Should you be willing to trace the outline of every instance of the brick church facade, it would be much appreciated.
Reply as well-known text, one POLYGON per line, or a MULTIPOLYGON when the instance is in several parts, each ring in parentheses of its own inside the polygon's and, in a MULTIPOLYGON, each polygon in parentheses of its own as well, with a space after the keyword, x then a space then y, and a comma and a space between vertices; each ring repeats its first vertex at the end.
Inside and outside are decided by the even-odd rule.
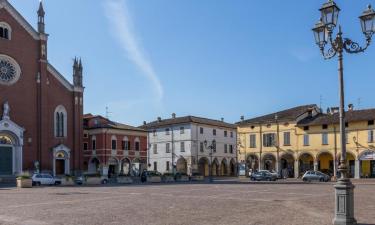
POLYGON ((56 175, 70 174, 81 171, 83 167, 83 153, 82 149, 83 129, 83 94, 84 90, 82 82, 82 64, 80 60, 75 59, 73 69, 73 84, 67 81, 48 61, 48 34, 45 33, 44 12, 42 3, 40 3, 38 14, 38 29, 34 29, 7 0, 0 0, 0 106, 0 154, 0 176, 12 176, 25 171, 44 171, 56 175))

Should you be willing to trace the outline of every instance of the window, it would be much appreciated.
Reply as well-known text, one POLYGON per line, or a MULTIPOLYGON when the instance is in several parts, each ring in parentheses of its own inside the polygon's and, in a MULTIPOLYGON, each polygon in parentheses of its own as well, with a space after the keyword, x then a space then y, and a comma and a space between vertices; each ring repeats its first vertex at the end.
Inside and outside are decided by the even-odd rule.
POLYGON ((328 129, 328 125, 327 124, 323 124, 322 127, 322 129, 328 129))
POLYGON ((309 135, 308 134, 304 134, 303 139, 304 146, 309 146, 309 135))
POLYGON ((112 138, 111 144, 112 150, 116 150, 117 148, 117 140, 113 139, 112 138))
POLYGON ((274 146, 276 138, 276 135, 273 133, 269 133, 271 134, 263 134, 263 146, 266 147, 270 147, 274 146))
POLYGON ((251 134, 250 137, 250 148, 256 148, 256 134, 251 134))
POLYGON ((185 152, 185 142, 181 142, 180 145, 180 150, 181 152, 185 152))
POLYGON ((200 128, 200 134, 203 134, 204 132, 204 130, 201 126, 200 128))
POLYGON ((369 120, 368 122, 368 126, 370 126, 374 125, 374 120, 369 120))
POLYGON ((157 149, 157 144, 154 144, 153 147, 153 152, 154 154, 158 154, 157 149))
POLYGON ((216 136, 216 129, 213 129, 213 135, 216 136))
POLYGON ((7 23, 3 22, 0 22, 0 38, 5 39, 11 40, 9 39, 11 39, 11 31, 10 27, 7 23))
POLYGON ((230 154, 233 154, 233 145, 229 145, 229 150, 230 154))
POLYGON ((92 150, 96 150, 96 141, 94 138, 92 141, 92 150))
POLYGON ((228 145, 226 144, 224 144, 224 153, 227 153, 228 151, 228 145))
POLYGON ((224 137, 227 137, 227 131, 224 131, 224 137))
POLYGON ((171 129, 167 128, 165 130, 165 135, 170 135, 170 130, 171 129))
POLYGON ((168 160, 166 163, 166 170, 169 171, 170 169, 170 162, 168 160))
POLYGON ((135 151, 140 151, 140 144, 139 140, 136 140, 135 143, 135 151))
POLYGON ((125 150, 126 143, 127 142, 123 140, 121 143, 121 149, 124 150, 125 150))
POLYGON ((84 138, 88 138, 88 133, 84 133, 83 137, 84 135, 84 138))
POLYGON ((68 136, 67 135, 67 112, 64 106, 60 105, 61 106, 56 107, 55 112, 55 137, 59 137, 59 138, 68 136))
POLYGON ((309 126, 304 126, 304 130, 306 131, 309 130, 309 126))
POLYGON ((233 138, 234 136, 233 137, 233 132, 230 132, 230 137, 233 138))
POLYGON ((157 171, 157 162, 154 162, 154 171, 157 171))
POLYGON ((285 132, 283 133, 284 139, 284 146, 290 146, 291 145, 290 142, 290 132, 285 132))
POLYGON ((349 123, 347 122, 345 122, 345 126, 346 128, 349 127, 349 123))
POLYGON ((170 143, 166 143, 166 153, 170 153, 170 143))
POLYGON ((184 127, 180 127, 180 134, 184 134, 185 132, 185 131, 184 127))
POLYGON ((204 143, 202 142, 200 142, 200 152, 204 152, 204 143))
POLYGON ((84 150, 88 150, 88 143, 86 142, 84 143, 83 144, 83 148, 84 150))
POLYGON ((373 143, 374 141, 374 130, 369 130, 368 133, 368 141, 369 143, 373 143))
POLYGON ((323 133, 322 136, 322 145, 328 145, 328 133, 323 133))

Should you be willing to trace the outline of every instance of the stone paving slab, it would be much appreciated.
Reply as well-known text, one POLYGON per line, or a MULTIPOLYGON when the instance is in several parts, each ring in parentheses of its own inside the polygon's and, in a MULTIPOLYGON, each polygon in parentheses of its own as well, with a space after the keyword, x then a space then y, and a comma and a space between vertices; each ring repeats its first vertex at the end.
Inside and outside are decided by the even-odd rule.
MULTIPOLYGON (((333 213, 333 206, 334 194, 333 183, 289 184, 289 185, 274 183, 238 183, 210 184, 205 183, 187 184, 108 186, 86 187, 47 187, 28 189, 0 189, 0 225, 42 225, 46 224, 91 225, 123 224, 136 225, 144 224, 157 225, 204 225, 208 224, 231 225, 240 225, 244 224, 257 225, 320 225, 331 224, 333 213)), ((361 224, 375 224, 375 182, 367 182, 361 181, 357 186, 355 191, 356 217, 361 224)))

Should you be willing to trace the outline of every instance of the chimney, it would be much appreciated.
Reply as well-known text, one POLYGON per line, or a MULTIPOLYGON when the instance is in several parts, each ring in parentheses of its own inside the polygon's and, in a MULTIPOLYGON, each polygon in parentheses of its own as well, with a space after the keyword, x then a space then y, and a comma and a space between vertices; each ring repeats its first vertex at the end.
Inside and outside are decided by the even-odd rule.
POLYGON ((241 121, 245 121, 243 120, 245 119, 243 115, 240 117, 241 121))
POLYGON ((161 122, 162 118, 161 120, 161 117, 159 117, 157 118, 158 122, 161 122))
POLYGON ((348 106, 348 110, 351 111, 355 110, 354 109, 354 105, 353 104, 349 104, 348 106))
POLYGON ((172 113, 172 118, 175 119, 176 118, 176 114, 174 113, 172 113))
POLYGON ((148 123, 145 121, 143 121, 143 125, 146 125, 148 123))
POLYGON ((339 113, 339 107, 331 107, 331 112, 332 114, 339 113))
POLYGON ((224 118, 221 118, 221 122, 224 122, 224 118))

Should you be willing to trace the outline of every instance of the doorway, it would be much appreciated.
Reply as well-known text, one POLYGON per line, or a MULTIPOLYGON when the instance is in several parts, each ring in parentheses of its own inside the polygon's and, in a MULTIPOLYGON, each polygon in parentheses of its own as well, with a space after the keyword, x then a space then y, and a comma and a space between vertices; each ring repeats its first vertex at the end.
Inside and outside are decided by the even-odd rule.
POLYGON ((56 159, 56 175, 58 176, 65 175, 65 160, 63 159, 56 159))
POLYGON ((12 147, 0 147, 0 175, 12 175, 13 173, 13 156, 12 147))

